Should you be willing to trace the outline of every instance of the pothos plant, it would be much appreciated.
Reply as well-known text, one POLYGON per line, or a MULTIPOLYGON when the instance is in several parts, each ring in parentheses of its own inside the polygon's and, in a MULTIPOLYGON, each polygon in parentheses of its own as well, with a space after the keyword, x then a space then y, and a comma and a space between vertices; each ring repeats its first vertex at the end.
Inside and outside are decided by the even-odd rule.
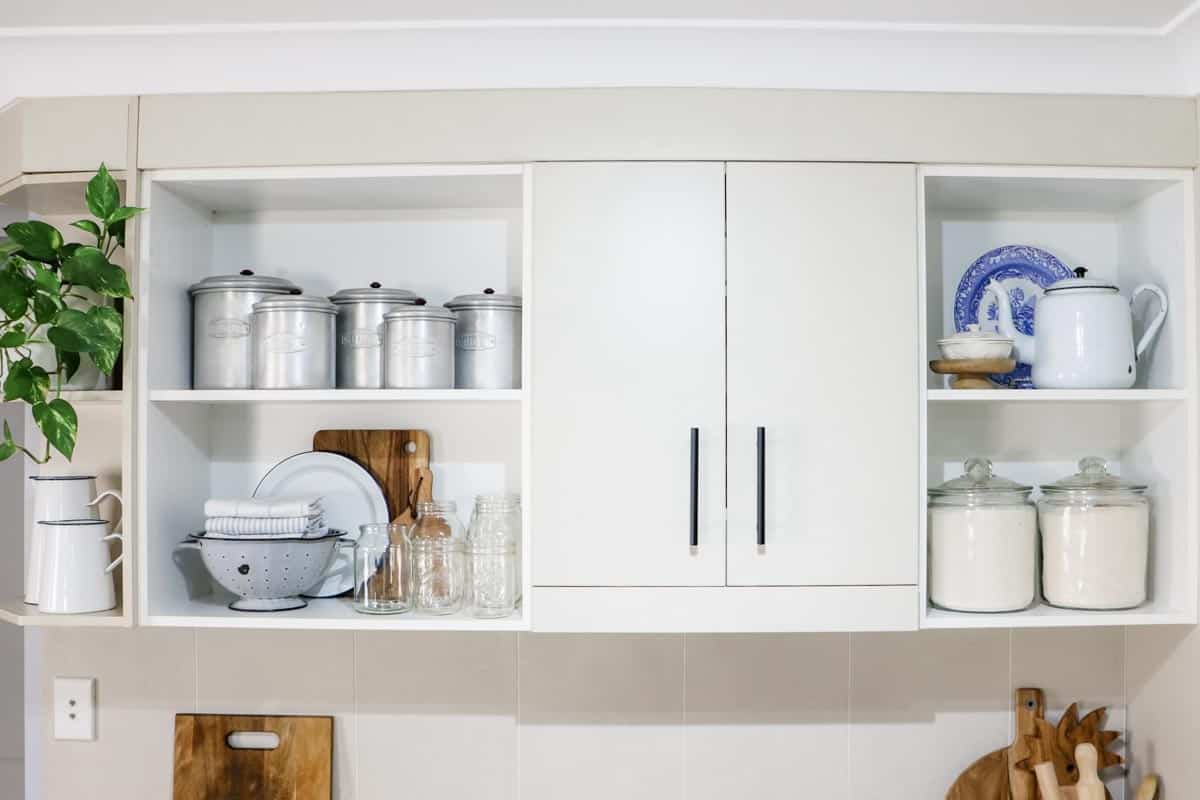
POLYGON ((123 330, 121 314, 106 302, 106 298, 131 299, 126 271, 110 261, 117 249, 125 246, 126 222, 144 209, 122 205, 118 185, 103 164, 86 186, 85 201, 94 219, 77 220, 70 225, 96 238, 95 246, 65 242, 61 231, 41 220, 15 222, 3 228, 7 238, 0 238, 0 363, 4 401, 22 401, 30 405, 33 420, 45 438, 45 450, 40 456, 15 439, 6 420, 0 445, 0 462, 20 452, 39 464, 51 460, 51 446, 70 461, 79 429, 75 409, 62 395, 63 386, 75 375, 85 357, 106 375, 111 374, 122 348, 123 330), (91 290, 101 298, 80 293, 80 286, 91 290))

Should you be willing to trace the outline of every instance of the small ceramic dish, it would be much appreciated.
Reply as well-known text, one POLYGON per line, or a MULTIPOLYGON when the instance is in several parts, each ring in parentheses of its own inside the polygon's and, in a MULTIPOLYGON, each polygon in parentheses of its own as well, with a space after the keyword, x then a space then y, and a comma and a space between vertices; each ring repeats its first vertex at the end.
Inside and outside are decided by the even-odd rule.
POLYGON ((966 330, 937 341, 943 359, 953 360, 968 359, 972 360, 987 359, 1004 359, 1010 357, 1014 343, 1013 339, 982 331, 978 324, 972 324, 966 330))

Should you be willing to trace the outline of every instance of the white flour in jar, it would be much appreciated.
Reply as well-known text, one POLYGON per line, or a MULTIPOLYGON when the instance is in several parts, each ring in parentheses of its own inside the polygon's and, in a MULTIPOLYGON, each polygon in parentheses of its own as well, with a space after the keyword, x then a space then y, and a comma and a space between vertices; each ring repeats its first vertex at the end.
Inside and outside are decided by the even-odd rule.
POLYGON ((1027 607, 1034 601, 1036 586, 1037 514, 1033 506, 935 506, 929 508, 929 592, 931 601, 936 605, 950 610, 984 612, 1016 611, 1027 607))
POLYGON ((1149 509, 1147 504, 1079 507, 1046 505, 1039 514, 1043 543, 1043 592, 1047 603, 1071 608, 1104 610, 1132 608, 1145 602, 1149 535, 1149 509))

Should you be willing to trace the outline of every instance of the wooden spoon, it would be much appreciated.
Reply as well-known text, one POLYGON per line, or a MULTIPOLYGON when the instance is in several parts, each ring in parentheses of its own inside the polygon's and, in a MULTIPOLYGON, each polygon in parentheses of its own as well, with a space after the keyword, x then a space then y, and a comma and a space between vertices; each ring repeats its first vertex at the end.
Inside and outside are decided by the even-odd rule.
POLYGON ((1158 785, 1159 783, 1157 775, 1149 775, 1144 778, 1137 792, 1135 800, 1154 800, 1158 792, 1158 785))
POLYGON ((1075 759, 1079 772, 1079 779, 1075 786, 1078 800, 1107 800, 1107 795, 1105 787, 1098 774, 1099 757, 1096 747, 1090 743, 1080 743, 1075 750, 1075 759))

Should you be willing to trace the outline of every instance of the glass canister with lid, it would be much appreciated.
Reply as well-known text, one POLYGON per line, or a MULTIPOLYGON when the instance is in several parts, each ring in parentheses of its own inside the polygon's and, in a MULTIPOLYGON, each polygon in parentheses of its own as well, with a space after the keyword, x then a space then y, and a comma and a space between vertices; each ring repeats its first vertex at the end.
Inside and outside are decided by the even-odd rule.
POLYGON ((1096 610, 1128 609, 1143 604, 1147 597, 1147 571, 1149 548, 1150 507, 1146 485, 1125 481, 1109 473, 1104 458, 1088 457, 1080 460, 1078 473, 1041 487, 1043 494, 1038 506, 1043 545, 1043 594, 1047 603, 1065 608, 1096 610))
POLYGON ((936 606, 950 610, 973 612, 1001 612, 1022 610, 1032 604, 1036 597, 1037 512, 1030 498, 1033 487, 993 475, 991 462, 981 458, 970 458, 963 464, 966 473, 929 490, 928 524, 929 558, 928 580, 930 600, 936 606))

